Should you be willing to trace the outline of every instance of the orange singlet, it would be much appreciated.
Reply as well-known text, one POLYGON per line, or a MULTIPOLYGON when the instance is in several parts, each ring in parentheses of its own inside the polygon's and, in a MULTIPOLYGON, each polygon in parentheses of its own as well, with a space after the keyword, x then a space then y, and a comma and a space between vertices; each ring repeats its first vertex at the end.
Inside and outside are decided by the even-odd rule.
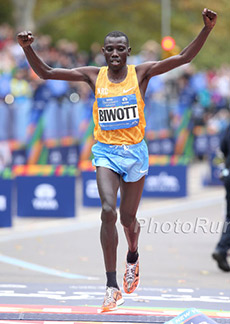
POLYGON ((129 145, 140 143, 144 137, 146 123, 144 115, 144 102, 141 95, 134 65, 128 65, 128 72, 125 80, 119 83, 114 83, 110 82, 107 75, 108 71, 108 67, 102 67, 99 72, 96 83, 95 94, 95 101, 93 107, 93 117, 95 125, 94 134, 96 140, 103 143, 115 145, 120 145, 124 144, 129 145))

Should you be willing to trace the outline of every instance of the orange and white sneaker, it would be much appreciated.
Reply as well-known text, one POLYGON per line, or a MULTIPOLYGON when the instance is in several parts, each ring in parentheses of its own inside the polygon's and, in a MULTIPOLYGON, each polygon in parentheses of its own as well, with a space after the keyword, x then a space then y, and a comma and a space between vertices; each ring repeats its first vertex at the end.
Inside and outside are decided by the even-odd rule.
POLYGON ((103 304, 101 308, 101 311, 104 312, 116 310, 118 306, 124 303, 124 299, 122 298, 122 294, 120 290, 114 287, 106 287, 106 293, 103 304))
POLYGON ((125 292, 125 293, 129 294, 133 293, 136 288, 138 287, 139 281, 139 257, 135 263, 126 263, 126 270, 123 279, 123 288, 125 292))

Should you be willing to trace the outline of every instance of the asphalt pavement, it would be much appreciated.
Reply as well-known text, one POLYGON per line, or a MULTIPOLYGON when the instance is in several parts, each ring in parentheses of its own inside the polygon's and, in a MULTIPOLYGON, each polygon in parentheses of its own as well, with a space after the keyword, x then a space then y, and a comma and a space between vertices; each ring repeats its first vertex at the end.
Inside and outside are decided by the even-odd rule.
MULTIPOLYGON (((230 273, 225 273, 218 269, 216 263, 212 260, 211 255, 219 238, 225 211, 225 194, 223 186, 204 186, 202 182, 203 177, 210 171, 206 162, 197 162, 188 167, 188 197, 168 199, 146 198, 142 199, 138 213, 138 217, 142 226, 139 246, 141 282, 135 298, 143 303, 152 302, 159 307, 174 307, 185 308, 193 306, 203 309, 216 309, 228 311, 230 307, 230 273)), ((92 290, 98 306, 103 299, 105 281, 104 266, 99 238, 100 226, 100 208, 85 208, 79 204, 76 209, 76 217, 67 219, 23 218, 14 216, 12 228, 0 228, 0 296, 1 304, 50 304, 55 305, 76 303, 76 299, 89 303, 92 290), (86 293, 77 299, 77 290, 86 293), (64 292, 70 297, 65 300, 60 291, 64 292), (75 294, 67 292, 75 287, 75 294), (58 295, 62 295, 63 299, 54 298, 58 295), (49 291, 55 292, 50 298, 49 291), (100 291, 98 296, 95 291, 100 291)), ((117 225, 119 236, 117 271, 119 284, 121 285, 124 271, 127 246, 122 228, 118 219, 117 225)), ((77 187, 78 202, 81 201, 81 189, 77 187)), ((130 297, 126 296, 126 300, 129 306, 130 297)))

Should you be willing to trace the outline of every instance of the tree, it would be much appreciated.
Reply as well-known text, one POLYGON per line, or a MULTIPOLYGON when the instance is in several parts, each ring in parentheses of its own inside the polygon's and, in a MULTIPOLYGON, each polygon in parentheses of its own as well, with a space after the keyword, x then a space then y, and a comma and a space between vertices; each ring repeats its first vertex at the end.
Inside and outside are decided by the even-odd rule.
MULTIPOLYGON (((105 34, 113 30, 120 30, 126 33, 130 39, 133 53, 138 53, 145 42, 151 39, 159 43, 161 42, 161 0, 69 0, 0 0, 0 23, 7 22, 14 26, 16 34, 19 30, 31 29, 35 34, 44 33, 51 35, 54 42, 61 38, 67 38, 71 41, 77 41, 80 49, 88 51, 92 43, 97 41, 102 44, 105 34)), ((217 24, 204 47, 194 61, 197 66, 204 68, 217 67, 224 63, 229 61, 230 43, 226 42, 230 25, 228 14, 230 10, 230 0, 219 0, 212 3, 211 9, 218 12, 219 18, 217 24)), ((197 35, 201 28, 202 24, 202 18, 201 14, 205 1, 197 0, 171 0, 171 36, 175 39, 178 46, 183 48, 197 35)))

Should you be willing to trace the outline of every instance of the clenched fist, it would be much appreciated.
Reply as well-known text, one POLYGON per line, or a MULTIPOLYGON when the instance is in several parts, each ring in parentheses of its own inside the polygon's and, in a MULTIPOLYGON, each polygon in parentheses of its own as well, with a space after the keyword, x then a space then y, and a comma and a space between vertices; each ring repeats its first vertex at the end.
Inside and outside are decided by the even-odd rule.
POLYGON ((33 37, 32 32, 28 31, 22 31, 24 32, 20 32, 17 36, 17 38, 19 45, 23 48, 24 48, 32 44, 34 40, 34 35, 33 37))
POLYGON ((205 8, 202 13, 205 26, 211 29, 215 26, 217 18, 217 16, 216 12, 213 11, 209 9, 205 8))

